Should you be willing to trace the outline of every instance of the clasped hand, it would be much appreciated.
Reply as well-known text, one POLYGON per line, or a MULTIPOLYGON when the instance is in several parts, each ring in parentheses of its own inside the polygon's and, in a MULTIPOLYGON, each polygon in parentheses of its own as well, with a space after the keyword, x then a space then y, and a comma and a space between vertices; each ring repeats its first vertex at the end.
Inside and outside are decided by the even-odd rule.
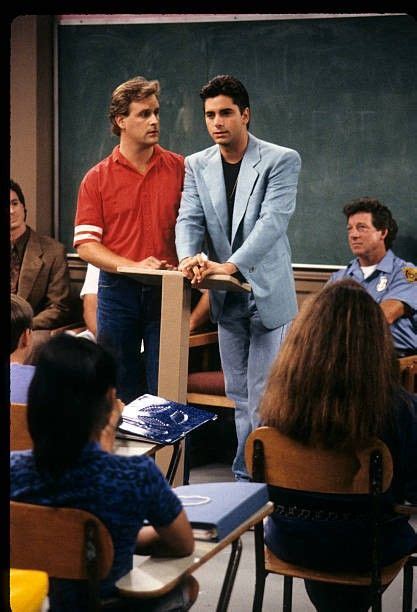
POLYGON ((182 260, 179 265, 178 269, 182 272, 184 276, 190 280, 192 285, 199 285, 203 281, 205 277, 216 274, 225 274, 229 275, 233 274, 237 271, 237 267, 233 263, 229 262, 221 263, 209 260, 207 258, 203 252, 194 256, 188 257, 182 260))

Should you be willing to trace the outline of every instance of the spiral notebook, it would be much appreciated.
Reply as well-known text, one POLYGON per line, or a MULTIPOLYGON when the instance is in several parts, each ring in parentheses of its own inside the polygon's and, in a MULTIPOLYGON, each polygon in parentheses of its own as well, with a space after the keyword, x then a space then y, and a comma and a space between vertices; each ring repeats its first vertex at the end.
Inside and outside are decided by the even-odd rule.
POLYGON ((147 441, 159 444, 171 444, 182 438, 191 431, 210 421, 217 419, 217 414, 193 406, 172 401, 161 397, 146 394, 141 396, 124 406, 122 413, 122 419, 117 429, 116 436, 122 438, 147 441))

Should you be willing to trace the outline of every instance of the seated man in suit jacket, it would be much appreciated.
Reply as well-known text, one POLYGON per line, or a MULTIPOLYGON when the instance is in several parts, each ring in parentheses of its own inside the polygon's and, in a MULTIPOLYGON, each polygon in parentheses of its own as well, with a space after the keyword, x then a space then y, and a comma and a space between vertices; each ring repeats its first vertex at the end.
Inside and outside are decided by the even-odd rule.
MULTIPOLYGON (((70 281, 64 246, 49 236, 41 236, 26 224, 26 218, 27 214, 24 195, 20 186, 10 179, 10 226, 11 248, 10 270, 11 282, 11 293, 16 294, 27 300, 34 311, 33 330, 49 330, 57 328, 67 323, 69 319, 69 313, 70 281)), ((36 336, 44 336, 49 337, 49 334, 34 334, 34 345, 38 344, 36 336)))

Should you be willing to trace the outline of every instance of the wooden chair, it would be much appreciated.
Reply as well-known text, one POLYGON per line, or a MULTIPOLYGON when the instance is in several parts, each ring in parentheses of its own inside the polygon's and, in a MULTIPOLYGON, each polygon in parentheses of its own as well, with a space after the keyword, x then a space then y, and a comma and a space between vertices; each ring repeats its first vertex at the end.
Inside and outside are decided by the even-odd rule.
POLYGON ((11 403, 10 406, 10 450, 13 451, 31 449, 33 444, 28 430, 27 421, 27 408, 26 404, 11 403))
MULTIPOLYGON (((373 508, 369 523, 373 530, 373 564, 371 573, 363 573, 332 571, 319 571, 285 562, 273 554, 269 549, 265 547, 265 564, 257 563, 256 587, 253 610, 261 610, 266 576, 271 573, 284 575, 284 591, 283 612, 290 612, 292 604, 292 585, 293 577, 347 585, 370 585, 373 593, 373 612, 380 612, 381 608, 382 586, 388 585, 401 570, 407 561, 408 556, 389 566, 381 567, 379 561, 379 514, 381 510, 381 493, 387 490, 392 478, 392 460, 388 448, 378 439, 372 447, 355 454, 328 451, 309 448, 291 440, 272 427, 260 427, 252 432, 248 438, 246 446, 246 464, 255 481, 265 482, 275 487, 311 492, 331 494, 370 494, 373 508)), ((263 530, 258 528, 257 539, 257 562, 263 552, 263 530)))
POLYGON ((402 384, 406 390, 407 390, 411 393, 417 393, 417 355, 410 356, 399 358, 400 371, 402 384))
POLYGON ((223 372, 219 367, 220 359, 218 352, 218 333, 216 329, 204 332, 190 335, 189 345, 190 347, 190 370, 188 375, 187 388, 187 403, 194 404, 218 408, 235 408, 235 402, 227 397, 225 391, 225 384, 223 372), (200 350, 199 369, 193 372, 193 365, 195 349, 200 350))
POLYGON ((10 506, 11 532, 10 540, 11 550, 11 567, 19 569, 34 569, 46 572, 50 578, 61 578, 87 581, 88 611, 110 610, 116 606, 120 609, 120 598, 103 601, 99 599, 99 581, 107 576, 112 566, 114 553, 112 539, 107 529, 99 519, 88 512, 77 509, 50 507, 11 501, 10 506))

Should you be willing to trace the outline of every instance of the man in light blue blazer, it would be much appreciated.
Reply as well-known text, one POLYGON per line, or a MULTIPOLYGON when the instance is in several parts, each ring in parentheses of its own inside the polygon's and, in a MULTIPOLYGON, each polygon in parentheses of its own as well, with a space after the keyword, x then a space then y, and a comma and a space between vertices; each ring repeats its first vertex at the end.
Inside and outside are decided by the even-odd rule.
POLYGON ((229 75, 221 75, 211 80, 199 93, 203 101, 206 126, 216 145, 187 157, 185 181, 176 228, 176 244, 180 270, 197 286, 207 276, 214 274, 231 274, 251 284, 251 293, 209 291, 212 321, 218 322, 220 352, 225 379, 227 395, 236 402, 235 419, 238 444, 233 470, 236 479, 248 479, 244 458, 245 441, 250 432, 259 425, 258 406, 270 368, 297 308, 289 242, 286 234, 289 221, 295 209, 297 185, 301 164, 300 156, 296 151, 260 140, 249 133, 250 109, 248 93, 241 82, 229 75))

